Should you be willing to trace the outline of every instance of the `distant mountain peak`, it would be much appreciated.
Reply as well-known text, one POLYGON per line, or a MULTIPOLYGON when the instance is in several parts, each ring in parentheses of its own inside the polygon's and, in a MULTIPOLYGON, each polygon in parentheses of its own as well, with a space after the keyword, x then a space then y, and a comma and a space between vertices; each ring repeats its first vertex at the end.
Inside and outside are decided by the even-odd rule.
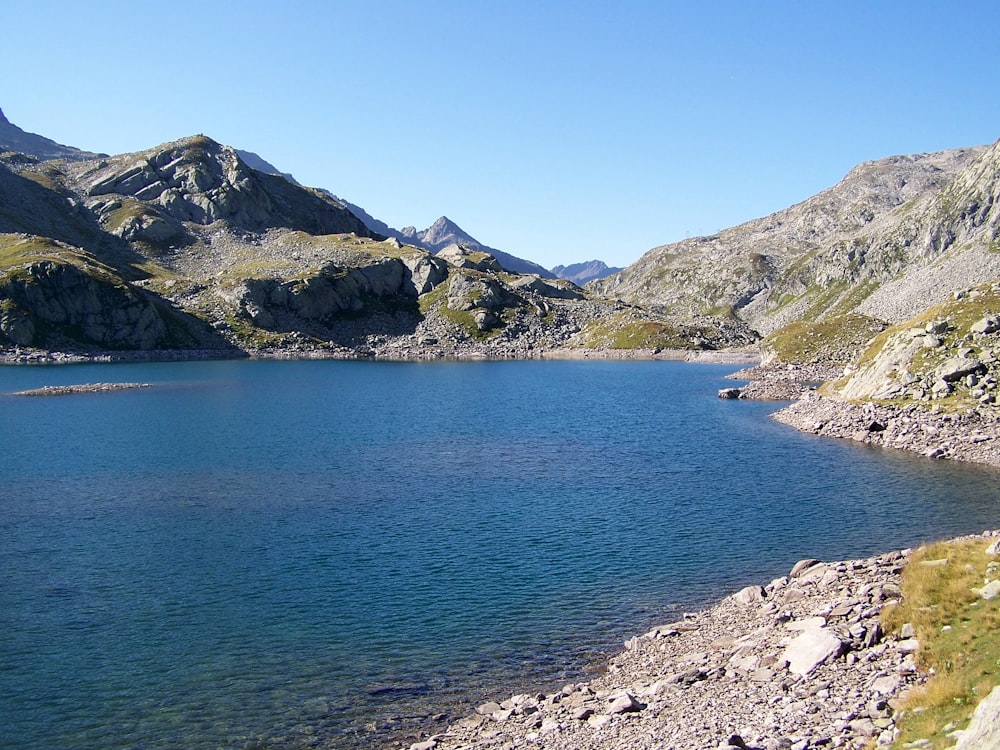
POLYGON ((581 285, 594 280, 603 278, 619 272, 624 269, 617 267, 609 267, 602 261, 596 260, 572 264, 565 266, 560 265, 552 268, 552 272, 558 278, 565 279, 581 285))

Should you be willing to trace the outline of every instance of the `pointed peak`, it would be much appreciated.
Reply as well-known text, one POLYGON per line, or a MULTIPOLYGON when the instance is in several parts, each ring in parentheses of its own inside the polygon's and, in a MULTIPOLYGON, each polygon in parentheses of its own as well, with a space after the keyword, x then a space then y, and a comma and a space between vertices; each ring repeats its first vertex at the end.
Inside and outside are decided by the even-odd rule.
POLYGON ((456 228, 458 225, 446 216, 442 215, 428 228, 430 230, 435 229, 439 230, 443 228, 456 228))

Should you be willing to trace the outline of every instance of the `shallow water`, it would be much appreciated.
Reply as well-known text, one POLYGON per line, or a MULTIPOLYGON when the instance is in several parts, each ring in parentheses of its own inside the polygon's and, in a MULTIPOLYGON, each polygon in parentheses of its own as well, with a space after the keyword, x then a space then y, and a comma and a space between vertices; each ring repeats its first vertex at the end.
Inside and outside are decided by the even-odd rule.
POLYGON ((137 380, 157 384, 151 389, 43 398, 0 396, 0 540, 0 747, 112 748, 370 746, 439 712, 463 712, 485 695, 496 697, 518 686, 546 689, 580 677, 622 639, 743 585, 782 575, 797 559, 859 557, 936 538, 1000 526, 998 473, 802 435, 765 418, 776 405, 716 399, 733 367, 665 362, 540 362, 418 363, 230 361, 0 368, 0 394, 51 384, 137 380))

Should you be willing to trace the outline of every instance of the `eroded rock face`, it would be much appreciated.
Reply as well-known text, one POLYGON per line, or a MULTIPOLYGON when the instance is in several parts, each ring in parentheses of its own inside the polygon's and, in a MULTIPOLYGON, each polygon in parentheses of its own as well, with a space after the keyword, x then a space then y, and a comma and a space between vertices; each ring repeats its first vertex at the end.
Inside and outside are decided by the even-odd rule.
POLYGON ((448 278, 448 264, 441 259, 428 255, 402 257, 401 261, 406 268, 408 276, 407 282, 404 286, 404 293, 413 296, 418 296, 431 291, 448 278))
POLYGON ((127 284, 89 274, 74 265, 45 260, 29 264, 22 272, 7 279, 0 287, 0 297, 7 300, 8 307, 0 324, 0 331, 14 343, 24 346, 44 344, 45 331, 52 331, 83 342, 113 349, 153 349, 162 343, 167 333, 166 325, 154 306, 145 296, 127 284))
MULTIPOLYGON (((376 236, 338 201, 321 192, 290 183, 282 177, 261 173, 249 168, 234 150, 203 136, 196 136, 141 153, 124 155, 94 162, 76 175, 75 180, 79 190, 89 197, 88 205, 103 218, 112 202, 106 196, 127 196, 154 207, 170 219, 197 225, 208 225, 218 221, 249 231, 259 231, 272 227, 285 227, 315 234, 353 233, 365 237, 376 236)), ((153 232, 165 231, 162 226, 153 232)))
POLYGON ((356 313, 364 310, 366 298, 387 298, 396 296, 417 297, 411 270, 400 260, 387 258, 366 266, 345 268, 330 264, 318 272, 305 278, 285 281, 278 279, 247 279, 228 299, 239 307, 242 315, 261 328, 274 330, 282 316, 290 314, 308 321, 327 321, 341 313, 356 313))

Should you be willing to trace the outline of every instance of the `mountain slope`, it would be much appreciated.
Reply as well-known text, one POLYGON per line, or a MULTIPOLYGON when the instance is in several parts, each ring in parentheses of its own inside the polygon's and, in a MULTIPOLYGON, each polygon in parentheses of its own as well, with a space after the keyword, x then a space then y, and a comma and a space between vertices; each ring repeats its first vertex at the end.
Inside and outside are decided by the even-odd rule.
POLYGON ((103 155, 84 151, 73 147, 61 145, 50 139, 33 133, 27 132, 9 122, 0 109, 0 152, 9 151, 27 154, 42 160, 54 159, 58 158, 76 160, 92 159, 103 155))
MULTIPOLYGON (((105 350, 211 349, 226 357, 239 352, 271 350, 356 356, 375 351, 394 357, 445 356, 470 350, 502 357, 558 346, 715 348, 752 342, 755 336, 731 321, 678 321, 658 312, 591 299, 573 284, 505 270, 488 252, 450 243, 438 253, 377 235, 332 195, 250 167, 235 150, 203 136, 193 136, 135 153, 77 161, 63 159, 44 161, 17 152, 0 155, 0 349, 20 348, 105 350)), ((442 221, 428 237, 440 244, 462 237, 458 229, 442 221)))
POLYGON ((908 317, 940 296, 1000 275, 995 202, 1000 186, 996 178, 1000 144, 984 147, 884 159, 859 165, 835 186, 795 206, 707 237, 700 237, 652 249, 625 271, 589 285, 593 292, 637 303, 661 304, 676 312, 733 314, 765 333, 795 320, 814 320, 859 309, 892 322, 908 317))

